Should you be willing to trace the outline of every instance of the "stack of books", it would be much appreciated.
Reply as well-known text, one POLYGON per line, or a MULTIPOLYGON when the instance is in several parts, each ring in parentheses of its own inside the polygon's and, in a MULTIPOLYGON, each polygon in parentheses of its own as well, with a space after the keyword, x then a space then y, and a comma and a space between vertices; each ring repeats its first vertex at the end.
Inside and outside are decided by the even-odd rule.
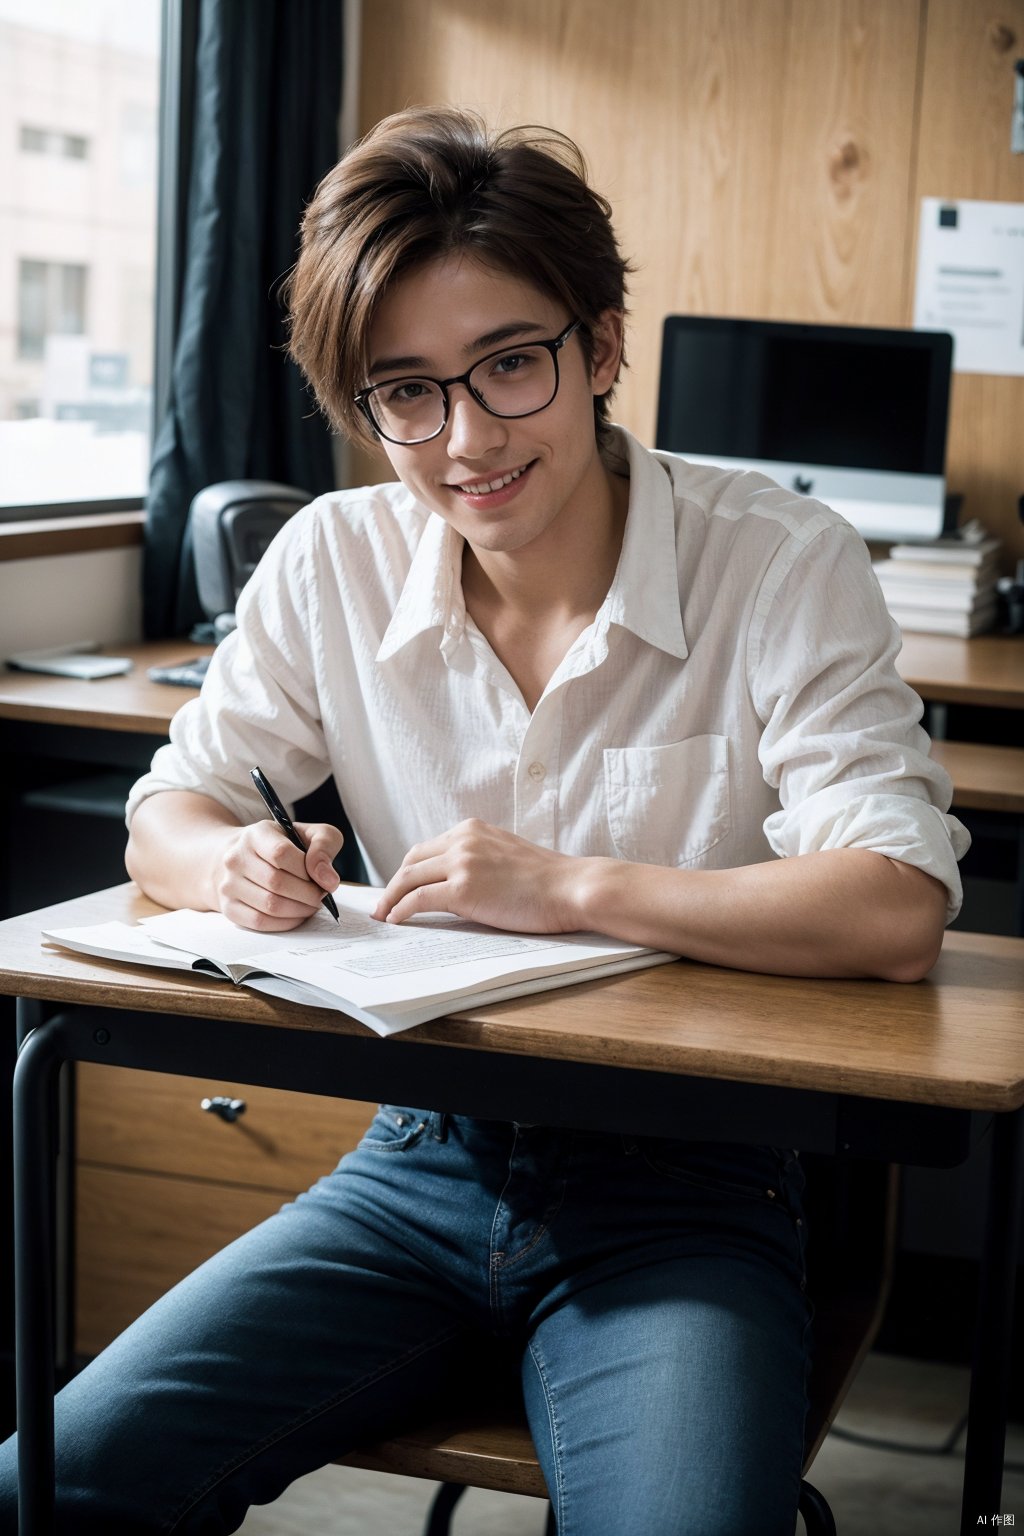
POLYGON ((969 637, 993 627, 997 609, 997 586, 1000 543, 975 521, 965 526, 957 537, 944 537, 925 544, 896 544, 890 549, 888 558, 873 565, 890 612, 902 629, 969 637))

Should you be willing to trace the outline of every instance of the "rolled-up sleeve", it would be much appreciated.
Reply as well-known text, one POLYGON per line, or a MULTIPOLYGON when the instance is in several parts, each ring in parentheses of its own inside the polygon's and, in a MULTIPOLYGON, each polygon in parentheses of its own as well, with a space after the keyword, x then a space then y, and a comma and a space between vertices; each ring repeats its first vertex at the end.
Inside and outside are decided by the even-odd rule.
POLYGON ((929 755, 929 738, 919 723, 923 707, 917 695, 900 679, 894 664, 901 644, 899 632, 887 611, 864 544, 851 528, 839 523, 820 530, 805 543, 792 539, 778 552, 766 578, 749 639, 748 672, 754 704, 764 724, 759 753, 765 780, 777 790, 782 807, 767 818, 763 828, 773 850, 782 857, 844 847, 866 848, 912 864, 938 879, 948 889, 947 922, 953 921, 963 900, 957 863, 971 843, 965 827, 948 813, 953 787, 947 774, 929 755))
POLYGON ((329 766, 315 688, 311 649, 315 641, 315 600, 311 591, 309 549, 312 526, 307 514, 299 514, 274 540, 240 598, 237 614, 238 628, 218 646, 199 697, 185 704, 171 721, 170 742, 155 753, 150 771, 133 786, 125 812, 128 824, 144 798, 166 790, 192 790, 217 800, 245 824, 267 815, 248 774, 258 764, 290 802, 313 790, 328 776, 329 766))

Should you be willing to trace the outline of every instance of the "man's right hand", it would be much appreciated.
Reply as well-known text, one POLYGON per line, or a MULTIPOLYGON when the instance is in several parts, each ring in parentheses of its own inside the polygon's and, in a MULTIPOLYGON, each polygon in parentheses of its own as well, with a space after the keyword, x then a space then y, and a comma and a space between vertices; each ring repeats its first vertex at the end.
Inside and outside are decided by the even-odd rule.
POLYGON ((196 791, 169 790, 149 796, 135 809, 125 858, 128 872, 148 896, 165 907, 220 911, 239 926, 266 932, 284 932, 296 928, 317 910, 326 891, 334 891, 340 882, 331 864, 344 843, 340 830, 328 824, 298 823, 295 828, 307 846, 305 853, 293 846, 273 821, 266 819, 243 826, 225 806, 196 791))
POLYGON ((326 892, 335 890, 340 882, 332 863, 343 845, 343 833, 329 824, 295 822, 297 832, 307 846, 305 854, 295 847, 273 821, 265 820, 236 829, 224 842, 213 870, 213 888, 217 908, 236 925, 262 932, 285 932, 297 927, 317 911, 326 892))

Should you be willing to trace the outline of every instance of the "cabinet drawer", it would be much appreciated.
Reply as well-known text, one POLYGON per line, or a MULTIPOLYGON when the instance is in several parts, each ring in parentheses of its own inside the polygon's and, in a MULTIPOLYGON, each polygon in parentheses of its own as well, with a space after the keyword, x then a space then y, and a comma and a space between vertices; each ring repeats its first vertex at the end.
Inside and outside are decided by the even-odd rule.
POLYGON ((174 1284, 225 1245, 278 1210, 285 1202, 278 1192, 234 1188, 227 1190, 214 1185, 116 1169, 79 1166, 77 1174, 76 1350, 93 1356, 174 1284))
POLYGON ((77 1155, 80 1160, 97 1164, 256 1187, 293 1195, 333 1168, 341 1156, 357 1144, 375 1109, 368 1103, 85 1063, 77 1067, 77 1155), (243 1099, 247 1108, 231 1123, 201 1108, 202 1100, 219 1096, 243 1099))

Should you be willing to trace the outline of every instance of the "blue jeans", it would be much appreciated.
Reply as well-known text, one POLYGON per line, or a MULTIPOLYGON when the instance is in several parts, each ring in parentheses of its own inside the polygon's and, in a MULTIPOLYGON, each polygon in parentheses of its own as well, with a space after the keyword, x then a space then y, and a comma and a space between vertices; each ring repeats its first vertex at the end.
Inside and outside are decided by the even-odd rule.
MULTIPOLYGON (((565 1131, 382 1106, 362 1144, 328 1176, 176 1286, 65 1388, 57 1400, 58 1530, 71 1536, 222 1533, 236 1530, 250 1505, 271 1502, 296 1478, 328 1462, 362 1439, 378 1437, 479 1377, 485 1338, 517 1362, 530 1422, 562 1536, 793 1536, 802 1457, 810 1309, 804 1294, 802 1172, 795 1154, 774 1149, 565 1131)), ((15 1532, 15 1442, 0 1447, 0 1533, 15 1532)))

